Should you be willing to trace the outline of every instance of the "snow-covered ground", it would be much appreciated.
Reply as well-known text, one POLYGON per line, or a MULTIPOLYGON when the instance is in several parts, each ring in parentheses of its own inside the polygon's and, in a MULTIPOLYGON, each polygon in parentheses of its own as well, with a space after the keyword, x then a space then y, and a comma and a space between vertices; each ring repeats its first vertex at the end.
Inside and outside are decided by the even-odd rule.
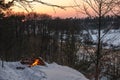
POLYGON ((0 80, 88 80, 88 79, 84 77, 84 75, 77 71, 73 69, 66 66, 62 66, 55 63, 49 64, 46 65, 48 66, 39 66, 29 67, 25 65, 23 65, 19 62, 5 62, 4 68, 1 67, 1 60, 0 63, 0 80), (23 67, 26 69, 16 69, 16 67, 23 67))
MULTIPOLYGON (((113 45, 113 46, 120 46, 120 29, 117 30, 111 30, 107 34, 104 33, 104 30, 101 30, 101 37, 103 38, 101 39, 103 41, 103 43, 107 43, 109 47, 109 45, 113 45)), ((93 30, 93 31, 95 34, 93 34, 91 33, 91 36, 94 42, 97 42, 97 30, 93 30)), ((91 31, 90 32, 91 32, 91 31)))
POLYGON ((112 32, 114 33, 109 32, 108 34, 103 37, 103 42, 105 42, 109 44, 116 45, 114 46, 119 46, 120 44, 120 32, 119 31, 117 32, 112 32))

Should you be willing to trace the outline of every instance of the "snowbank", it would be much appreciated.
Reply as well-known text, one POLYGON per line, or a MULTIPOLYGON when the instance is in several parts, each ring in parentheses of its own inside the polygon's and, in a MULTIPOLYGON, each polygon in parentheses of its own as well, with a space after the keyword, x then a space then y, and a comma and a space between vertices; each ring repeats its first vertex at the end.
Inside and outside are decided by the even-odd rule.
MULTIPOLYGON (((84 75, 83 75, 79 72, 75 70, 68 67, 59 65, 55 63, 51 64, 48 64, 47 68, 46 66, 38 66, 30 67, 32 68, 25 66, 27 65, 23 65, 18 62, 5 62, 4 68, 3 69, 0 64, 0 68, 0 80, 89 80, 85 78, 84 75), (16 67, 23 67, 26 69, 16 69, 16 67)), ((1 61, 0 63, 1 64, 1 61)))

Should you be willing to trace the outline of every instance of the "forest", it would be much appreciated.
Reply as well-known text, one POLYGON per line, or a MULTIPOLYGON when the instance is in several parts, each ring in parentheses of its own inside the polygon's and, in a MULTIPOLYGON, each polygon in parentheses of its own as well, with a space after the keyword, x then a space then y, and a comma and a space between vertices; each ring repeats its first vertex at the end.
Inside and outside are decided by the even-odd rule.
MULTIPOLYGON (((93 32, 91 31, 98 29, 98 17, 90 18, 91 17, 81 18, 69 18, 63 19, 58 17, 54 18, 52 16, 45 14, 41 14, 33 13, 25 14, 21 13, 8 15, 1 12, 0 15, 0 56, 1 60, 6 61, 19 61, 23 58, 27 58, 27 57, 31 58, 36 57, 42 57, 46 62, 50 63, 55 62, 62 65, 66 65, 71 67, 82 72, 84 74, 89 78, 91 78, 94 74, 94 70, 95 65, 94 65, 96 57, 94 56, 95 51, 96 51, 93 46, 97 45, 98 43, 93 41, 91 35, 89 31, 93 32), (79 51, 83 51, 81 55, 81 53, 78 54, 79 51), (93 53, 90 51, 93 50, 93 53)), ((115 45, 112 45, 112 49, 106 49, 102 46, 104 55, 101 54, 102 58, 101 59, 101 75, 102 75, 106 76, 112 80, 116 80, 119 79, 120 71, 120 67, 119 62, 120 64, 119 57, 120 49, 119 45, 117 49, 118 50, 114 49, 115 45)), ((107 15, 109 16, 101 17, 101 29, 105 32, 109 31, 110 29, 113 30, 119 30, 120 28, 120 16, 111 16, 107 15)))

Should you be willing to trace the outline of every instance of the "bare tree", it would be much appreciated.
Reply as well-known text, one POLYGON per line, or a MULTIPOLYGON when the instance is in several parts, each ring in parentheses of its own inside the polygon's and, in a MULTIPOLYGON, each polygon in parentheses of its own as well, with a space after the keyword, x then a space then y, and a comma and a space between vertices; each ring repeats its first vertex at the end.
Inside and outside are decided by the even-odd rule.
MULTIPOLYGON (((95 72, 95 80, 99 80, 100 72, 101 72, 100 68, 101 64, 101 60, 104 55, 102 55, 102 39, 106 33, 103 35, 101 35, 101 31, 102 23, 103 22, 102 19, 104 16, 111 14, 114 9, 117 9, 115 3, 119 1, 120 0, 83 0, 83 5, 80 7, 79 8, 83 11, 79 11, 85 14, 86 15, 91 18, 96 17, 97 17, 97 21, 98 19, 97 24, 98 33, 97 44, 95 53, 94 60, 92 60, 96 62, 94 62, 95 64, 95 69, 96 67, 95 72)), ((74 1, 77 5, 77 1, 75 0, 74 1)))

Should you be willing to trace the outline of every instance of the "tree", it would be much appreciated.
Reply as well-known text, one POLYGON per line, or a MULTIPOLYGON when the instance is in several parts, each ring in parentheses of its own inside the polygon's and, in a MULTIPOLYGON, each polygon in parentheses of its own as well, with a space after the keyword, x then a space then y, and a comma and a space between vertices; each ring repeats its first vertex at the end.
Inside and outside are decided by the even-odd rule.
MULTIPOLYGON (((3 20, 4 15, 0 10, 0 26, 2 26, 1 24, 3 20)), ((4 67, 3 55, 5 55, 1 52, 1 54, 0 58, 2 61, 2 67, 4 67)), ((0 28, 0 38, 2 35, 1 27, 0 28)), ((0 47, 0 51, 2 50, 0 47)), ((0 41, 1 43, 1 38, 0 41)))
POLYGON ((5 3, 5 0, 0 0, 0 9, 4 10, 10 8, 13 4, 14 0, 11 1, 7 3, 5 3))
POLYGON ((95 66, 96 70, 95 75, 95 80, 99 80, 100 72, 101 60, 104 55, 102 55, 102 39, 106 33, 102 36, 101 34, 101 30, 102 24, 103 23, 102 18, 107 15, 109 15, 110 12, 111 14, 111 12, 115 6, 115 4, 114 3, 118 0, 83 0, 83 6, 82 10, 84 10, 81 12, 89 16, 90 18, 97 17, 97 22, 98 36, 97 47, 96 45, 97 48, 95 52, 94 58, 93 56, 92 58, 94 62, 96 67, 95 66))

